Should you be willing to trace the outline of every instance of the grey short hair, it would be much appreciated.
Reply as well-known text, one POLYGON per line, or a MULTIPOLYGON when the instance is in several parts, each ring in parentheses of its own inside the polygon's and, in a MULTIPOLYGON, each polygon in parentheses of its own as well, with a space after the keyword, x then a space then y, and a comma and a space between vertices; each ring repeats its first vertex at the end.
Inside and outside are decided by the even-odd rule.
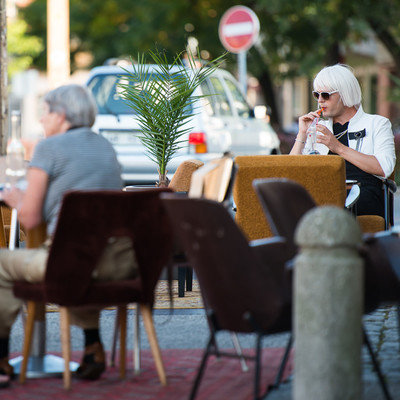
POLYGON ((44 101, 48 104, 50 112, 53 112, 65 115, 66 119, 71 125, 71 127, 91 127, 94 123, 97 112, 96 104, 91 94, 86 87, 76 84, 70 84, 68 85, 61 86, 47 93, 44 97, 44 101))
POLYGON ((358 109, 361 103, 362 97, 360 85, 350 66, 343 64, 337 64, 332 66, 328 66, 322 69, 315 77, 313 85, 315 90, 320 92, 325 91, 338 91, 341 97, 343 104, 348 107, 352 107, 354 106, 358 109))

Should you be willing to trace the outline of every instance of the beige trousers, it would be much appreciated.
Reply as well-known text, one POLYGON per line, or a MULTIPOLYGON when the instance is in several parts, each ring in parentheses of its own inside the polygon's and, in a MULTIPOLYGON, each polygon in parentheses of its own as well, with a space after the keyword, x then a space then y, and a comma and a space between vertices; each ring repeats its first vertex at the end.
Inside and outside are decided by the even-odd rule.
MULTIPOLYGON (((0 338, 9 338, 11 327, 21 308, 23 301, 17 298, 13 295, 13 282, 19 280, 30 282, 41 282, 44 278, 48 254, 48 246, 43 246, 36 249, 0 250, 0 338)), ((138 270, 132 244, 130 239, 126 237, 120 238, 111 238, 93 275, 95 280, 118 280, 135 277, 138 270)), ((71 323, 85 329, 99 328, 99 317, 100 309, 96 308, 91 308, 79 309, 75 308, 70 310, 71 314, 71 323)))

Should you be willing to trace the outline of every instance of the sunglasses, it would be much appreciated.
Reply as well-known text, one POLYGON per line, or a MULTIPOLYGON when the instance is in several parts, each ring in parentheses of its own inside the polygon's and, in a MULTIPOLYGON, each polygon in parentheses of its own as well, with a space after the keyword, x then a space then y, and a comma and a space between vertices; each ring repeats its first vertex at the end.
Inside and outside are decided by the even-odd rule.
POLYGON ((337 90, 329 92, 323 92, 313 91, 312 93, 315 99, 318 100, 319 100, 320 95, 324 100, 328 100, 332 94, 336 93, 339 91, 337 90))

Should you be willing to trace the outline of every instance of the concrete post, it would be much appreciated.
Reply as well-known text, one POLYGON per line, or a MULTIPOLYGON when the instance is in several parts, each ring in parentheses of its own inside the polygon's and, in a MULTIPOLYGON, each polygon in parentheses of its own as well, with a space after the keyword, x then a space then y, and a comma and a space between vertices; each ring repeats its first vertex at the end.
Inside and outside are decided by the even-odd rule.
POLYGON ((361 231, 356 222, 349 212, 339 208, 330 206, 317 208, 307 213, 298 226, 295 239, 301 250, 295 261, 294 298, 295 366, 293 400, 356 400, 362 398, 361 369, 362 319, 364 298, 363 293, 364 281, 363 262, 357 252, 357 247, 362 241, 361 231))

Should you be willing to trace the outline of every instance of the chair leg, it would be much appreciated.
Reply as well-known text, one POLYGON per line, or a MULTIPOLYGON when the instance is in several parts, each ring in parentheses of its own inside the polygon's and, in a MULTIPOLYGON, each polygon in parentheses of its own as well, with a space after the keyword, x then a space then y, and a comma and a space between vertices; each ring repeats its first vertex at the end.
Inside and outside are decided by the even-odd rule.
POLYGON ((372 361, 375 369, 386 400, 392 400, 392 398, 390 394, 383 375, 378 361, 375 356, 372 346, 370 342, 367 334, 364 328, 363 329, 363 335, 364 343, 365 343, 367 347, 372 361))
POLYGON ((186 266, 179 266, 178 269, 178 297, 184 297, 185 295, 185 289, 186 271, 186 266))
POLYGON ((186 291, 192 291, 193 283, 193 268, 188 266, 187 268, 186 266, 186 291))
POLYGON ((293 337, 292 334, 290 334, 281 363, 275 380, 274 384, 270 386, 270 389, 277 389, 279 386, 281 382, 283 373, 286 366, 289 355, 292 345, 293 341, 293 337))
POLYGON ((65 363, 64 367, 63 378, 64 384, 64 388, 68 390, 71 388, 71 382, 70 359, 71 352, 70 343, 70 317, 69 312, 67 307, 60 307, 60 312, 59 310, 60 318, 61 342, 62 351, 62 355, 65 363))
POLYGON ((241 367, 243 372, 247 372, 249 369, 246 362, 245 357, 244 359, 243 354, 241 346, 238 338, 236 333, 232 331, 231 335, 232 341, 236 352, 240 359, 241 367))
POLYGON ((199 386, 204 373, 205 368, 208 358, 210 354, 210 350, 213 345, 216 341, 214 332, 212 331, 205 351, 204 351, 200 365, 193 385, 192 388, 189 399, 194 400, 196 396, 198 389, 199 386))
POLYGON ((112 342, 111 353, 110 361, 110 365, 113 366, 115 365, 115 359, 116 349, 119 331, 118 311, 118 308, 117 311, 115 318, 114 329, 112 342))
POLYGON ((149 306, 145 304, 141 304, 140 306, 144 324, 150 345, 155 363, 161 385, 165 386, 167 384, 167 380, 163 363, 159 346, 154 327, 153 319, 151 310, 149 306))
POLYGON ((23 349, 22 356, 23 354, 23 361, 22 359, 20 374, 19 379, 20 383, 24 383, 26 380, 26 375, 32 341, 34 327, 36 308, 37 303, 33 301, 28 301, 27 306, 27 316, 25 326, 24 340, 23 349))
POLYGON ((126 305, 122 306, 118 306, 118 318, 120 330, 120 365, 119 369, 120 373, 120 377, 121 379, 125 379, 126 375, 126 336, 127 324, 126 326, 127 310, 126 305))
POLYGON ((140 353, 141 349, 140 348, 140 322, 139 318, 140 314, 140 305, 136 303, 136 310, 134 318, 134 345, 133 343, 134 353, 133 357, 134 359, 134 373, 139 375, 140 371, 140 359, 141 361, 140 353))
POLYGON ((255 369, 254 390, 254 400, 258 400, 261 398, 260 395, 260 382, 261 362, 261 338, 262 338, 261 334, 257 334, 256 345, 256 352, 255 363, 256 361, 255 369))

